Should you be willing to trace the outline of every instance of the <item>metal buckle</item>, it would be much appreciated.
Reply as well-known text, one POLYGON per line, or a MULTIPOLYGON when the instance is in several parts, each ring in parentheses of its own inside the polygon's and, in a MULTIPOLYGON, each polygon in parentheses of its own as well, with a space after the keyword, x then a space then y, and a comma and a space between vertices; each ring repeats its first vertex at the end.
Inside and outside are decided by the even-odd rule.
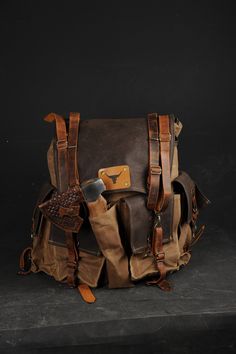
POLYGON ((66 139, 61 139, 63 140, 57 140, 56 146, 57 144, 57 149, 66 149, 68 145, 68 143, 66 139))
POLYGON ((151 174, 156 175, 161 175, 162 171, 161 167, 158 165, 151 164, 150 167, 151 174))

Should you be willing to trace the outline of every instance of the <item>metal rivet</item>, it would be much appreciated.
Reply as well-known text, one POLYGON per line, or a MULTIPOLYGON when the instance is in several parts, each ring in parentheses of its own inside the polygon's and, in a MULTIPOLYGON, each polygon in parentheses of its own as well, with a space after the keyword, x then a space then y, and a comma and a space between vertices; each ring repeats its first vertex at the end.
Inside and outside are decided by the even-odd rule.
POLYGON ((125 186, 128 186, 128 184, 129 183, 125 182, 125 186))
POLYGON ((126 168, 122 169, 125 171, 126 171, 126 168))

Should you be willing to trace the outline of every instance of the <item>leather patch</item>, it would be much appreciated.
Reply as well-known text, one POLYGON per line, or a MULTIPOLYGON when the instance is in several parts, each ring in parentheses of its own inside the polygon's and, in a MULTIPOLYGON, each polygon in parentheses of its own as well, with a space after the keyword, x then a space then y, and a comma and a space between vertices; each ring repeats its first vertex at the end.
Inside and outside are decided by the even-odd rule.
POLYGON ((102 179, 106 187, 106 190, 110 190, 125 189, 129 188, 131 185, 130 174, 130 170, 128 165, 118 165, 120 166, 115 166, 99 169, 98 173, 98 177, 102 179))
POLYGON ((83 196, 81 190, 79 186, 70 187, 66 192, 60 193, 56 190, 52 193, 51 199, 39 205, 39 207, 43 215, 47 218, 56 226, 61 229, 65 231, 74 232, 78 232, 84 220, 80 216, 80 204, 83 200, 83 196))

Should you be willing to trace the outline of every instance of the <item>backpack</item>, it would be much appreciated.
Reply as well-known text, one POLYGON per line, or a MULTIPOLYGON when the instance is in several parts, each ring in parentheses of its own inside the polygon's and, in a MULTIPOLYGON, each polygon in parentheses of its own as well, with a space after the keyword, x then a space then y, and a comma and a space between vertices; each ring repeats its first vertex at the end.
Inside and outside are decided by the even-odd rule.
POLYGON ((159 115, 155 113, 148 114, 147 118, 99 119, 80 120, 80 113, 70 113, 68 120, 54 113, 45 116, 45 121, 54 123, 55 133, 47 153, 47 158, 50 180, 42 186, 32 217, 32 245, 24 250, 20 257, 20 275, 43 272, 60 282, 66 282, 71 287, 77 289, 86 302, 91 303, 96 300, 91 289, 102 286, 110 288, 122 288, 131 287, 142 279, 148 285, 157 286, 165 291, 171 290, 172 286, 167 278, 168 274, 176 271, 189 263, 192 247, 199 239, 204 231, 205 225, 196 227, 200 209, 210 203, 187 173, 179 170, 178 159, 178 141, 182 126, 181 122, 172 115, 159 115))

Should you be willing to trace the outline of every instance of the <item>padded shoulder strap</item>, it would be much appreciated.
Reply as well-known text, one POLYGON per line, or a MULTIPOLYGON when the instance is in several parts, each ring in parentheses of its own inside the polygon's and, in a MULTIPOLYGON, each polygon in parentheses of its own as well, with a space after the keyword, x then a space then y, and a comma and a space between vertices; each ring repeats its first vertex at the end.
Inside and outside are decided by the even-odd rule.
POLYGON ((148 130, 149 152, 149 165, 148 188, 148 194, 147 205, 148 209, 155 210, 156 208, 159 194, 160 182, 161 168, 159 164, 159 145, 158 118, 157 113, 148 114, 148 130))
POLYGON ((50 113, 43 119, 48 122, 54 122, 55 120, 56 125, 57 145, 57 149, 58 171, 58 188, 59 192, 63 192, 67 190, 68 186, 68 182, 69 178, 68 173, 68 163, 67 148, 68 144, 67 139, 67 133, 65 120, 60 116, 54 113, 50 113))
POLYGON ((68 145, 68 155, 69 175, 69 184, 71 187, 77 184, 79 184, 79 177, 77 165, 77 152, 78 136, 78 132, 80 119, 80 115, 79 113, 71 112, 70 115, 69 124, 68 145))
POLYGON ((158 285, 162 290, 169 291, 171 288, 169 282, 165 280, 166 274, 166 267, 164 263, 165 255, 163 248, 163 229, 161 219, 161 213, 166 210, 170 199, 172 195, 171 183, 170 154, 171 135, 170 132, 170 119, 168 115, 162 115, 158 117, 156 113, 155 113, 148 116, 149 139, 149 180, 148 178, 149 188, 148 201, 147 206, 155 212, 155 219, 153 228, 152 243, 152 251, 157 270, 159 271, 159 278, 146 283, 149 285, 158 285), (161 178, 161 184, 160 181, 160 176, 161 178))
POLYGON ((162 178, 162 186, 159 200, 158 201, 156 209, 159 212, 163 212, 167 207, 172 194, 171 183, 171 179, 170 156, 170 145, 171 141, 170 126, 170 119, 168 115, 159 115, 159 131, 160 153, 161 164, 162 178))

